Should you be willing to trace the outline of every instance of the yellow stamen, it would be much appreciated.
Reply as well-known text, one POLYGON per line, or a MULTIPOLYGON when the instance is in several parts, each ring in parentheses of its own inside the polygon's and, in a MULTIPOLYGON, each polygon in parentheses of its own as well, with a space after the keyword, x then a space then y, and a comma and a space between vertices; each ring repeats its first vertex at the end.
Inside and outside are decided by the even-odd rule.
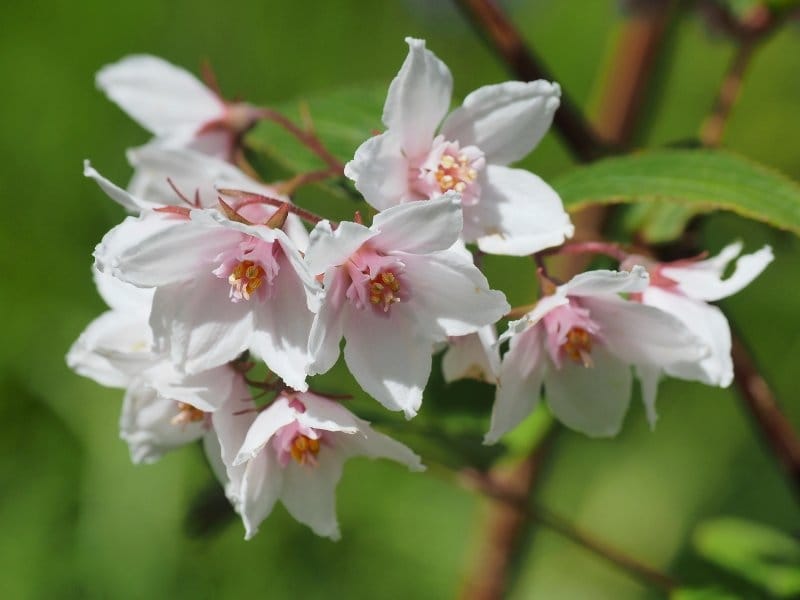
POLYGON ((591 358, 592 341, 591 334, 586 330, 580 327, 573 327, 567 334, 567 340, 563 343, 561 347, 565 354, 571 359, 587 368, 593 366, 593 362, 591 358))
POLYGON ((292 457, 297 463, 302 465, 307 464, 314 464, 314 457, 320 452, 320 443, 318 439, 310 438, 304 435, 297 435, 292 442, 290 453, 292 457))

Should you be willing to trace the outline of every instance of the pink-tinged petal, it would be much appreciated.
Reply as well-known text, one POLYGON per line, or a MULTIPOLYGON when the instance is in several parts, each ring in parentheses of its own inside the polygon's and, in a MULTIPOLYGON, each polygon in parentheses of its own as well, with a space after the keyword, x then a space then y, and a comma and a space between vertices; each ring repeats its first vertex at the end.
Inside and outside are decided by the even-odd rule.
POLYGON ((152 385, 163 397, 191 405, 205 412, 215 412, 228 401, 234 389, 235 382, 242 377, 229 366, 225 365, 190 375, 183 375, 177 372, 172 367, 173 376, 164 380, 158 380, 152 381, 152 385))
POLYGON ((103 191, 113 200, 132 213, 138 213, 145 209, 152 208, 156 205, 149 201, 144 200, 139 196, 131 192, 126 191, 116 185, 102 175, 92 167, 89 160, 85 160, 84 163, 83 175, 94 180, 103 191))
POLYGON ((325 298, 319 310, 315 316, 309 336, 309 353, 312 359, 309 374, 313 375, 327 372, 336 362, 340 353, 340 344, 343 333, 344 308, 346 304, 346 293, 349 282, 343 269, 333 268, 326 274, 325 283, 325 298))
POLYGON ((710 302, 719 300, 729 296, 741 290, 754 280, 772 261, 774 257, 770 247, 766 246, 752 254, 742 256, 737 260, 735 270, 731 276, 726 279, 722 279, 722 274, 729 261, 737 255, 741 248, 741 244, 732 244, 725 248, 721 254, 716 258, 691 264, 684 267, 672 267, 665 265, 662 270, 662 274, 678 283, 680 291, 689 297, 710 302))
MULTIPOLYGON (((276 230, 277 241, 282 251, 281 267, 286 274, 293 273, 294 277, 300 285, 305 299, 306 308, 314 314, 319 310, 323 294, 322 287, 310 270, 307 263, 294 243, 284 231, 276 230)), ((290 293, 296 294, 296 290, 290 293)))
POLYGON ((512 338, 509 350, 503 358, 498 381, 490 428, 484 438, 484 444, 495 444, 502 435, 513 429, 527 417, 537 406, 540 400, 542 383, 547 364, 545 356, 542 351, 543 341, 540 328, 534 326, 512 338))
POLYGON ((312 429, 353 434, 358 432, 361 422, 357 417, 338 402, 310 393, 293 395, 304 405, 306 410, 298 414, 297 420, 301 425, 312 429))
POLYGON ((218 254, 238 241, 239 235, 234 229, 224 230, 217 227, 203 226, 177 216, 148 212, 142 214, 139 218, 129 217, 106 234, 94 252, 95 264, 98 270, 140 287, 154 287, 194 278, 198 270, 211 263, 218 254))
MULTIPOLYGON (((213 430, 217 439, 221 459, 227 473, 226 494, 233 504, 238 513, 241 505, 241 487, 246 468, 245 464, 234 465, 235 459, 258 413, 249 391, 243 380, 239 379, 235 384, 232 392, 224 406, 210 415, 213 430)), ((224 482, 223 478, 219 480, 224 482)))
POLYGON ((284 471, 278 463, 273 452, 265 451, 260 453, 247 463, 241 485, 239 496, 239 511, 242 517, 246 532, 245 536, 246 540, 252 539, 257 532, 261 523, 271 512, 284 487, 284 471))
POLYGON ((371 230, 379 232, 372 241, 375 247, 386 252, 401 251, 413 254, 422 254, 449 249, 457 241, 463 225, 460 197, 457 193, 449 192, 441 197, 427 201, 402 204, 382 211, 374 217, 371 230))
POLYGON ((142 55, 131 55, 116 63, 103 67, 98 73, 96 79, 97 86, 102 90, 140 125, 159 136, 179 136, 188 140, 205 123, 223 115, 225 108, 216 95, 187 71, 154 56, 142 55))
POLYGON ((642 399, 646 414, 647 420, 652 431, 655 427, 658 417, 656 409, 656 403, 657 389, 661 373, 658 367, 651 366, 637 365, 635 371, 640 383, 642 399))
MULTIPOLYGON (((266 409, 260 412, 248 430, 246 436, 233 461, 234 466, 254 458, 277 432, 297 419, 299 412, 290 402, 286 396, 282 396, 277 399, 266 409)), ((273 453, 269 449, 266 453, 273 453)))
POLYGON ((299 277, 287 266, 285 255, 281 262, 281 270, 272 285, 272 296, 260 306, 253 307, 254 317, 253 321, 254 331, 249 343, 251 351, 265 362, 268 368, 283 379, 285 383, 296 390, 303 391, 307 389, 306 377, 312 361, 308 351, 308 343, 314 315, 309 309, 306 294, 306 289, 299 277))
POLYGON ((334 231, 328 221, 322 221, 315 226, 310 235, 310 243, 305 258, 306 263, 311 274, 316 275, 322 274, 330 268, 342 264, 367 241, 378 234, 363 225, 343 220, 334 231))
POLYGON ((469 378, 490 383, 496 382, 500 364, 499 349, 497 345, 497 337, 494 325, 488 325, 481 328, 475 333, 449 339, 449 346, 442 358, 442 369, 445 382, 451 382, 463 378, 469 378))
POLYGON ((385 104, 382 119, 387 128, 400 137, 402 147, 407 157, 413 160, 427 153, 437 127, 449 108, 452 89, 452 76, 446 65, 425 47, 425 41, 408 37, 409 53, 398 74, 391 83, 385 104))
POLYGON ((354 158, 345 165, 344 174, 354 182, 356 188, 370 205, 380 211, 400 203, 418 199, 411 189, 409 183, 409 163, 400 146, 400 139, 392 130, 372 137, 361 144, 355 153, 354 158))
POLYGON ((615 296, 599 297, 587 297, 581 299, 582 305, 590 311, 591 319, 600 326, 600 336, 610 351, 622 361, 628 364, 651 365, 663 368, 676 363, 698 361, 709 355, 709 348, 702 340, 688 329, 675 317, 659 309, 624 300, 615 296))
POLYGON ((667 312, 680 320, 690 331, 701 339, 710 349, 710 355, 698 361, 688 361, 670 365, 665 369, 669 375, 682 379, 697 381, 710 385, 725 387, 731 384, 734 375, 731 354, 731 333, 727 319, 719 308, 682 295, 651 286, 642 294, 642 302, 667 312))
POLYGON ((389 410, 402 410, 407 418, 412 418, 417 412, 422 402, 422 392, 429 376, 431 367, 432 342, 418 334, 413 322, 393 307, 391 316, 385 318, 368 309, 361 311, 350 309, 344 332, 346 343, 344 354, 349 369, 360 386, 389 410))
POLYGON ((562 243, 574 234, 574 228, 556 192, 536 175, 524 170, 490 165, 487 169, 485 179, 482 183, 480 203, 464 208, 464 236, 467 241, 477 240, 479 248, 486 253, 520 256, 527 255, 562 243))
POLYGON ((593 437, 608 437, 616 435, 621 427, 630 402, 632 386, 632 375, 630 366, 621 361, 602 346, 598 346, 592 349, 593 366, 588 368, 572 361, 564 361, 561 369, 549 369, 545 376, 545 393, 547 401, 554 415, 564 424, 571 428, 593 437))
POLYGON ((335 508, 335 491, 342 474, 343 458, 335 449, 323 446, 316 458, 317 464, 312 467, 291 462, 283 471, 284 482, 281 500, 287 510, 296 520, 307 525, 318 535, 336 540, 340 537, 335 508))
POLYGON ((388 436, 378 432, 371 428, 367 422, 359 420, 360 424, 360 432, 355 435, 345 435, 337 437, 337 449, 342 452, 348 457, 365 456, 371 459, 384 458, 395 461, 407 466, 409 470, 417 472, 423 471, 427 468, 421 463, 421 458, 408 447, 388 436))
POLYGON ((234 359, 247 349, 253 327, 252 311, 247 302, 235 303, 230 301, 226 282, 210 274, 186 282, 160 287, 156 290, 150 322, 158 350, 170 356, 176 367, 189 373, 195 373, 219 366, 234 359))
POLYGON ((531 82, 513 81, 481 87, 467 96, 462 106, 451 113, 442 125, 441 132, 448 140, 458 141, 462 146, 477 145, 485 154, 487 162, 498 165, 505 165, 523 158, 537 145, 549 128, 554 114, 560 103, 560 87, 555 83, 539 80, 531 82))
POLYGON ((179 413, 178 404, 174 401, 161 398, 154 389, 145 385, 140 381, 131 385, 125 395, 120 422, 120 436, 129 446, 132 461, 137 464, 154 462, 168 451, 182 446, 201 438, 205 434, 207 425, 204 421, 177 424, 172 421, 179 413))
POLYGON ((574 296, 584 296, 589 297, 597 295, 613 295, 621 293, 632 293, 641 292, 649 285, 649 275, 646 269, 640 265, 636 265, 629 271, 594 270, 582 273, 574 277, 568 282, 557 289, 559 293, 574 296))
POLYGON ((102 385, 115 388, 126 388, 134 378, 154 364, 156 357, 150 350, 152 343, 152 336, 149 329, 146 316, 125 314, 118 311, 107 311, 90 323, 71 347, 66 356, 67 365, 80 375, 90 378, 102 385))
POLYGON ((533 310, 528 313, 521 319, 509 322, 507 330, 501 334, 498 340, 498 344, 501 344, 524 331, 537 323, 552 310, 569 303, 569 299, 562 293, 556 292, 555 294, 542 297, 536 304, 533 310))
POLYGON ((471 262, 467 262, 459 252, 444 251, 424 256, 404 255, 403 260, 407 266, 403 276, 408 285, 410 298, 406 306, 401 304, 391 309, 401 308, 410 311, 411 316, 417 320, 420 335, 424 335, 435 341, 441 341, 447 336, 459 336, 477 331, 480 327, 495 323, 511 309, 502 292, 491 290, 485 277, 471 262))

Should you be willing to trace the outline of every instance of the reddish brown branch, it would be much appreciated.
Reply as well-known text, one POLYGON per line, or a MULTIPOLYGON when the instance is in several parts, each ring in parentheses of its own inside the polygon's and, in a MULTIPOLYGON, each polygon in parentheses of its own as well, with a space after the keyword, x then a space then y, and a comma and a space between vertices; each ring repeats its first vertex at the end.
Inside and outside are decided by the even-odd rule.
POLYGON ((260 118, 274 122, 283 128, 318 156, 333 170, 342 174, 344 166, 324 145, 314 132, 310 130, 306 131, 298 126, 289 119, 280 113, 270 108, 264 108, 259 111, 260 118))
POLYGON ((796 491, 800 496, 800 439, 787 418, 783 415, 771 390, 742 341, 734 334, 733 339, 732 353, 736 386, 748 410, 796 491))
MULTIPOLYGON (((525 42, 520 33, 493 0, 455 0, 456 4, 469 19, 478 31, 501 57, 515 77, 528 82, 539 79, 554 80, 549 72, 525 42)), ((590 161, 608 153, 603 143, 571 99, 562 90, 561 103, 554 117, 555 128, 574 155, 583 161, 590 161)))

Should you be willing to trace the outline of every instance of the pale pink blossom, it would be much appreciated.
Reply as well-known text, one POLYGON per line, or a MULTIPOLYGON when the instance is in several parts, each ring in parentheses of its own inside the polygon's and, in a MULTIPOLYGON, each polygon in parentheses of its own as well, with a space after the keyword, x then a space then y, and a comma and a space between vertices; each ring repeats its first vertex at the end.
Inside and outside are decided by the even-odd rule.
POLYGON ((306 259, 312 274, 324 274, 325 297, 312 328, 309 345, 313 358, 312 373, 322 373, 331 368, 338 358, 340 340, 345 337, 344 357, 349 369, 363 389, 391 410, 402 410, 408 418, 414 416, 420 407, 423 389, 429 376, 434 344, 453 336, 466 335, 498 320, 509 308, 503 293, 490 290, 486 279, 463 252, 452 249, 461 228, 461 212, 457 195, 447 194, 429 202, 404 204, 387 209, 376 216, 370 228, 353 222, 343 222, 335 229, 325 220, 313 230, 306 259))
POLYGON ((335 489, 341 477, 343 464, 349 458, 362 455, 371 458, 387 458, 398 462, 415 471, 424 470, 419 457, 404 445, 376 431, 337 402, 311 393, 287 392, 282 393, 265 409, 258 413, 254 410, 214 413, 214 423, 219 433, 223 461, 228 469, 228 494, 243 519, 248 540, 256 534, 261 523, 271 512, 279 499, 294 518, 307 525, 318 535, 338 539, 340 535, 335 510, 335 489))
POLYGON ((670 375, 684 379, 695 380, 711 385, 726 387, 733 381, 733 365, 731 357, 731 332, 727 319, 719 308, 708 303, 723 299, 741 290, 755 279, 774 258, 770 247, 765 247, 752 254, 739 256, 734 272, 725 279, 724 274, 730 262, 741 254, 742 244, 737 242, 727 246, 715 257, 705 260, 684 260, 667 263, 650 263, 651 283, 637 298, 644 304, 656 307, 673 315, 710 347, 711 353, 701 361, 687 361, 668 366, 665 371, 670 375))
POLYGON ((511 322, 499 342, 510 340, 510 347, 502 360, 490 430, 486 436, 487 443, 494 442, 522 421, 539 403, 542 386, 549 406, 556 418, 569 427, 593 436, 613 436, 619 431, 630 401, 634 369, 641 382, 643 399, 651 425, 655 419, 655 404, 657 384, 661 372, 678 363, 701 360, 709 353, 706 344, 674 317, 658 309, 621 298, 619 294, 643 292, 649 282, 648 274, 642 266, 635 266, 630 272, 594 271, 582 273, 539 300, 534 309, 520 320, 511 322))
POLYGON ((427 49, 423 40, 407 38, 409 53, 400 71, 391 84, 383 111, 383 121, 388 131, 366 141, 357 149, 354 159, 346 165, 345 172, 370 204, 379 210, 410 201, 432 199, 452 190, 461 194, 463 207, 463 239, 467 242, 477 242, 482 251, 497 254, 526 255, 561 243, 573 234, 573 227, 556 192, 538 177, 527 171, 505 166, 524 157, 536 146, 549 128, 560 97, 559 85, 541 80, 527 83, 515 81, 482 87, 467 96, 462 106, 445 117, 450 105, 452 78, 447 66, 427 49))
POLYGON ((463 336, 449 338, 447 348, 442 357, 442 370, 445 381, 450 382, 463 378, 474 379, 490 383, 496 383, 500 365, 500 357, 497 342, 497 335, 494 325, 488 325, 480 328, 477 332, 463 336))

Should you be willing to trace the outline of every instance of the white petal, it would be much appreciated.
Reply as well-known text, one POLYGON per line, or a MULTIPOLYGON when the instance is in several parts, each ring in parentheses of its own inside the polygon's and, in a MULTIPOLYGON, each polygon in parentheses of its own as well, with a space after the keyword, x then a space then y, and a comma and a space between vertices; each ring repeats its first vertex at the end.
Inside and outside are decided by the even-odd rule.
POLYGON ((317 457, 317 464, 313 467, 292 462, 283 470, 284 484, 281 500, 287 510, 296 520, 307 525, 318 535, 337 540, 340 536, 335 509, 335 491, 342 474, 342 458, 335 449, 323 446, 317 457))
POLYGON ((222 116, 226 108, 216 95, 187 71, 154 56, 142 55, 132 55, 116 63, 104 67, 97 73, 96 84, 103 91, 138 123, 158 136, 179 136, 189 138, 206 122, 222 116))
POLYGON ((463 378, 470 378, 491 383, 495 382, 499 371, 500 359, 497 343, 497 337, 494 325, 488 325, 481 328, 475 333, 449 339, 449 346, 442 358, 442 369, 445 381, 450 382, 463 378))
POLYGON ((585 272, 575 276, 568 282, 558 288, 559 293, 577 296, 609 295, 623 293, 634 293, 643 291, 649 283, 649 275, 644 267, 636 265, 629 271, 596 270, 585 272))
POLYGON ((85 160, 83 173, 85 177, 93 179, 104 192, 113 200, 130 212, 137 213, 144 209, 154 207, 153 203, 144 200, 137 196, 122 189, 104 177, 92 167, 89 160, 85 160))
POLYGON ((492 413, 490 428, 484 438, 484 443, 489 444, 496 443, 502 435, 513 429, 535 409, 540 400, 542 383, 546 367, 546 359, 542 352, 542 340, 540 328, 534 326, 512 338, 509 350, 503 358, 492 413))
POLYGON ((422 401, 422 392, 429 376, 431 367, 432 342, 417 333, 414 325, 398 311, 387 318, 375 315, 370 308, 360 311, 353 308, 348 311, 344 332, 346 343, 344 354, 347 365, 356 380, 363 389, 390 410, 403 410, 408 419, 417 413, 422 401))
POLYGON ((343 312, 346 301, 346 292, 348 280, 341 269, 333 268, 326 273, 325 282, 325 297, 318 312, 315 316, 309 336, 309 351, 312 361, 309 374, 318 374, 327 372, 336 362, 340 353, 340 344, 343 333, 343 312))
POLYGON ((382 120, 387 127, 401 138, 401 145, 409 159, 415 159, 428 152, 437 126, 449 108, 452 86, 452 77, 447 66, 430 51, 425 48, 425 41, 408 37, 406 41, 409 46, 409 53, 398 74, 391 83, 384 107, 382 120))
POLYGON ((109 307, 132 316, 137 314, 146 319, 152 304, 153 290, 134 286, 93 268, 92 275, 100 295, 109 307))
POLYGON ((328 221, 322 221, 315 226, 310 235, 310 242, 308 250, 305 256, 305 260, 312 275, 318 275, 323 273, 331 267, 342 264, 368 240, 374 237, 378 233, 354 222, 342 221, 334 232, 328 221))
POLYGON ((424 256, 404 255, 402 259, 407 266, 403 276, 408 285, 410 298, 405 309, 409 310, 420 325, 420 333, 435 341, 441 341, 447 336, 459 336, 477 331, 480 327, 494 323, 511 309, 502 292, 490 290, 488 282, 481 272, 458 252, 444 251, 424 256))
POLYGON ((390 130, 382 134, 371 137, 361 144, 356 151, 353 159, 345 165, 344 174, 354 182, 356 188, 370 205, 380 211, 400 203, 416 199, 409 186, 409 163, 400 146, 400 138, 390 130))
POLYGON ((364 421, 360 421, 360 432, 355 435, 344 435, 337 438, 338 448, 348 457, 363 455, 372 459, 381 458, 389 459, 405 465, 412 471, 424 471, 425 467, 421 462, 420 457, 405 445, 390 437, 374 430, 364 421))
POLYGON ((386 252, 398 250, 415 254, 423 254, 448 249, 457 241, 463 225, 460 197, 457 193, 450 192, 440 197, 426 201, 405 203, 382 211, 374 217, 371 230, 380 232, 373 240, 374 245, 386 252))
POLYGON ((475 205, 464 208, 464 235, 468 242, 477 239, 479 248, 486 253, 523 256, 560 244, 573 235, 574 228, 567 213, 565 212, 560 198, 553 189, 538 177, 528 171, 490 165, 487 169, 479 202, 475 205))
POLYGON ((734 273, 726 279, 721 279, 723 269, 731 259, 733 254, 741 245, 734 245, 727 246, 719 256, 708 261, 701 261, 685 267, 673 267, 665 266, 662 271, 664 275, 679 283, 679 288, 685 295, 699 300, 714 301, 727 297, 741 290, 755 279, 772 261, 774 257, 770 247, 766 246, 752 254, 741 256, 737 261, 734 273))
POLYGON ((362 422, 352 413, 339 403, 312 393, 296 394, 296 396, 305 407, 306 411, 298 414, 297 421, 301 424, 312 429, 353 434, 358 432, 362 422))
POLYGON ((173 376, 165 380, 154 380, 150 383, 163 397, 191 405, 205 412, 214 412, 228 401, 234 389, 234 383, 241 378, 230 366, 225 365, 190 375, 179 374, 170 363, 169 368, 173 376))
POLYGON ((226 494, 238 512, 241 510, 242 482, 245 472, 246 464, 234 465, 235 459, 258 413, 249 391, 243 380, 239 379, 235 384, 233 391, 225 405, 211 415, 212 426, 217 438, 221 460, 225 466, 227 477, 226 494))
POLYGON ((699 381, 708 385, 727 387, 733 380, 733 365, 731 357, 731 334, 728 322, 721 310, 714 306, 651 285, 642 295, 642 302, 668 312, 680 320, 692 333, 700 338, 710 349, 710 356, 698 361, 688 361, 670 365, 665 369, 671 376, 683 379, 699 381))
POLYGON ((660 369, 656 367, 650 366, 637 365, 635 369, 637 376, 640 381, 642 400, 645 408, 647 419, 651 429, 654 429, 658 417, 655 404, 656 404, 657 389, 660 377, 660 369))
POLYGON ((513 81, 481 87, 467 96, 462 106, 451 113, 442 125, 441 132, 448 140, 458 141, 461 146, 476 145, 484 152, 488 163, 505 165, 523 158, 537 145, 549 128, 554 114, 560 103, 560 87, 555 83, 538 80, 531 82, 513 81))
POLYGON ((509 321, 507 330, 501 334, 498 340, 498 345, 503 343, 516 335, 520 334, 528 328, 536 324, 549 312, 558 307, 569 303, 569 300, 564 292, 557 290, 554 294, 542 297, 536 304, 534 309, 518 320, 509 321))
POLYGON ((245 302, 234 303, 228 298, 227 282, 209 274, 184 283, 159 287, 155 294, 150 322, 158 349, 169 355, 177 367, 189 373, 195 373, 219 366, 234 359, 247 349, 253 327, 252 311, 245 302))
POLYGON ((630 400, 632 384, 632 376, 630 366, 621 361, 601 346, 595 346, 591 353, 594 366, 588 368, 569 360, 564 361, 561 369, 551 368, 545 376, 545 392, 548 404, 556 417, 564 424, 571 428, 593 437, 607 437, 616 435, 621 428, 630 400))
POLYGON ((254 458, 264 447, 278 430, 296 420, 299 413, 290 403, 289 399, 284 395, 277 399, 264 410, 259 413, 248 430, 245 438, 233 461, 234 466, 254 458))
POLYGON ((278 464, 273 452, 266 451, 260 453, 247 463, 242 481, 240 499, 240 511, 246 530, 245 539, 249 540, 256 534, 261 523, 271 512, 284 487, 284 471, 278 464))

